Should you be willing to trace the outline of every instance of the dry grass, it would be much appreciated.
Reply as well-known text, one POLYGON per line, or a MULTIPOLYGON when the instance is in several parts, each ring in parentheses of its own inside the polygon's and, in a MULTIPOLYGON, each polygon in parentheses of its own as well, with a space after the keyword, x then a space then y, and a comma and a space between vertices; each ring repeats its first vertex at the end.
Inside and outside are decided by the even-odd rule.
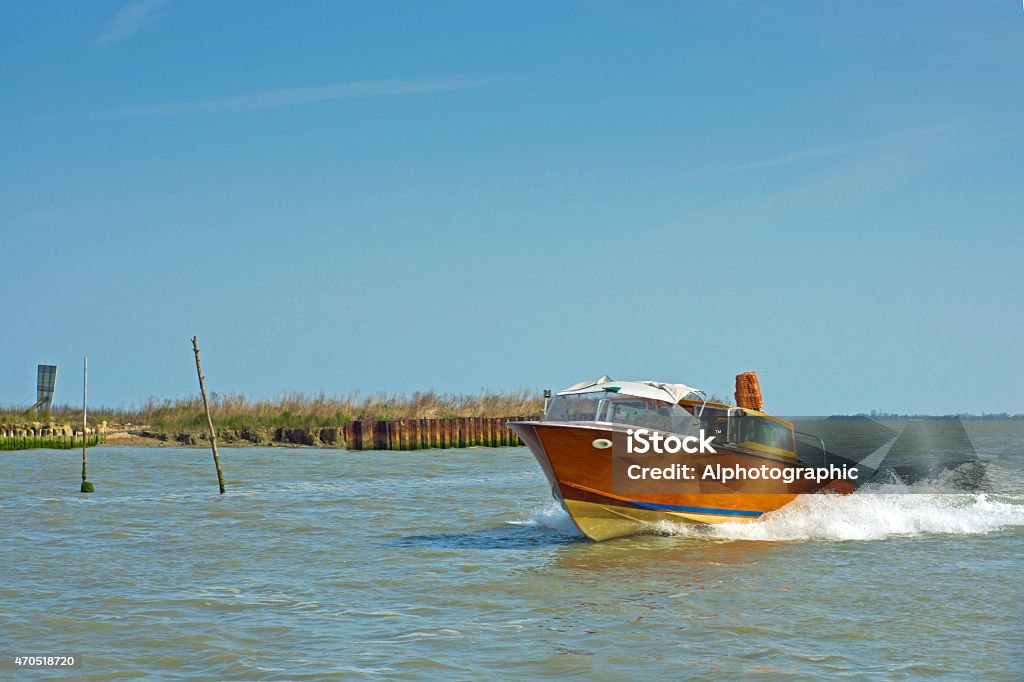
MULTIPOLYGON (((474 395, 439 394, 433 391, 416 393, 411 396, 379 393, 365 396, 353 394, 343 397, 311 396, 291 392, 275 400, 250 401, 242 395, 211 396, 213 419, 218 429, 273 428, 304 428, 338 426, 353 420, 370 421, 421 418, 533 416, 541 413, 543 399, 536 393, 524 390, 508 392, 484 392, 474 395)), ((206 427, 201 398, 150 400, 141 406, 125 409, 89 408, 89 420, 92 425, 102 420, 112 424, 144 425, 163 432, 202 432, 206 427)), ((81 422, 81 407, 54 406, 48 415, 28 415, 23 411, 0 409, 0 423, 34 421, 81 422)))

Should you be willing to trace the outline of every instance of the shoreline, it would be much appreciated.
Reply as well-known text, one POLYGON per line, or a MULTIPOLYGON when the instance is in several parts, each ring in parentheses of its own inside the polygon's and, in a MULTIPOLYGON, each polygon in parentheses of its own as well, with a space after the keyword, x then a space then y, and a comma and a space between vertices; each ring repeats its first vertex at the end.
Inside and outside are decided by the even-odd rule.
MULTIPOLYGON (((105 434, 103 441, 94 447, 115 446, 149 447, 160 448, 210 448, 210 442, 207 434, 188 434, 193 438, 183 441, 179 440, 172 434, 165 434, 164 439, 152 433, 142 434, 122 431, 105 434)), ((231 448, 266 447, 322 449, 347 449, 343 445, 323 443, 316 445, 277 441, 257 442, 236 439, 224 440, 219 433, 217 440, 218 447, 231 448)))
MULTIPOLYGON (((533 420, 536 416, 520 416, 502 417, 455 417, 451 418, 348 421, 336 426, 217 429, 217 444, 226 447, 286 447, 341 448, 352 450, 413 450, 463 448, 476 446, 493 447, 519 446, 523 443, 508 426, 509 422, 533 420)), ((187 430, 177 431, 158 429, 145 425, 119 424, 109 425, 104 422, 94 431, 90 428, 90 438, 96 437, 101 441, 95 445, 162 447, 209 447, 210 437, 207 431, 187 430)), ((65 425, 43 425, 36 423, 14 427, 12 436, 23 443, 8 449, 34 449, 42 446, 25 441, 52 432, 70 431, 65 437, 73 439, 77 434, 65 425)))

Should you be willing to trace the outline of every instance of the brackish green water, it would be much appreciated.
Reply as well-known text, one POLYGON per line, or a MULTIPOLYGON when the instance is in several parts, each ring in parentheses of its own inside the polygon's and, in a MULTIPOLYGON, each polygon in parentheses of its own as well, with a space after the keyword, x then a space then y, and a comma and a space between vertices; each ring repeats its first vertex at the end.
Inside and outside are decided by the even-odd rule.
POLYGON ((818 496, 799 502, 755 524, 593 543, 579 539, 563 512, 549 502, 547 483, 526 449, 482 449, 406 453, 232 448, 221 452, 229 493, 219 497, 212 460, 207 450, 103 447, 90 452, 89 474, 98 492, 79 494, 80 460, 75 452, 41 451, 2 454, 0 585, 0 676, 6 679, 160 677, 308 679, 516 678, 561 675, 593 679, 812 679, 846 674, 871 678, 926 679, 947 673, 966 679, 1021 679, 1024 611, 1024 486, 1014 462, 993 463, 988 475, 1004 483, 1002 494, 818 496), (74 654, 82 664, 69 672, 16 671, 11 663, 16 654, 74 654))

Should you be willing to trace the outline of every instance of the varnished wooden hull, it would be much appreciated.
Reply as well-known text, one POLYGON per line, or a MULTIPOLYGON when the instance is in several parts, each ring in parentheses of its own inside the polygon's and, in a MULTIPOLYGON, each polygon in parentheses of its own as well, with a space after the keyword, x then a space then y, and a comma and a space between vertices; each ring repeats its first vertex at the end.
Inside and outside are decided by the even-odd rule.
MULTIPOLYGON (((621 443, 625 436, 624 430, 593 423, 555 422, 516 422, 509 425, 524 441, 538 460, 551 486, 553 495, 560 501, 582 533, 591 539, 597 541, 651 531, 660 522, 712 524, 733 521, 752 521, 787 504, 804 492, 814 492, 813 485, 788 485, 780 481, 758 480, 726 485, 713 482, 681 483, 671 492, 617 492, 613 485, 612 448, 597 448, 593 442, 603 439, 621 443)), ((727 449, 716 446, 718 454, 696 454, 689 457, 695 466, 719 464, 728 467, 789 467, 796 463, 790 458, 727 449)))

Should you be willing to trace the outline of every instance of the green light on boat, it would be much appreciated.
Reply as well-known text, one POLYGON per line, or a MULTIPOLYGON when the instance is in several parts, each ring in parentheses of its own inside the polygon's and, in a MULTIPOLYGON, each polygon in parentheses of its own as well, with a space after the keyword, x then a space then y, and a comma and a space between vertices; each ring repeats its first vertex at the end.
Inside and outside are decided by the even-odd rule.
POLYGON ((607 392, 612 392, 617 393, 619 392, 621 387, 606 387, 602 390, 604 390, 607 392))

